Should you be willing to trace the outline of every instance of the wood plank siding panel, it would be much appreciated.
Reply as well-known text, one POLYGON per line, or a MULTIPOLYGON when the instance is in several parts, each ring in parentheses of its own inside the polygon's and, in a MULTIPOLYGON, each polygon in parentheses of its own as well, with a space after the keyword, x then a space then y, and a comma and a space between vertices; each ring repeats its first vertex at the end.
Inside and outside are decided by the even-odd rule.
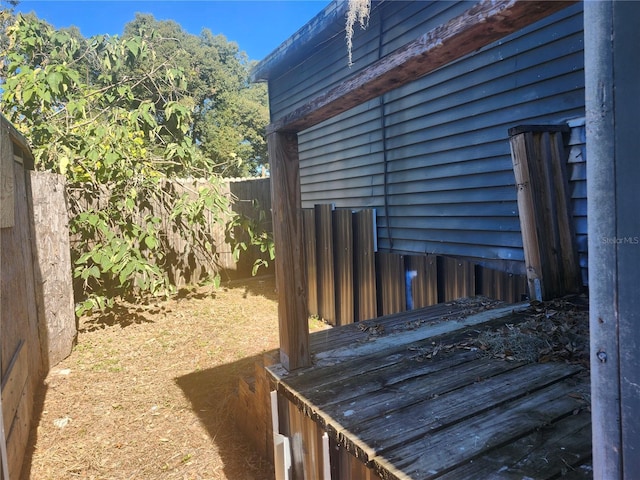
MULTIPOLYGON (((404 253, 433 253, 512 262, 508 268, 517 274, 524 257, 518 224, 516 196, 508 140, 508 128, 524 123, 561 123, 584 114, 582 6, 577 3, 504 39, 437 70, 418 80, 345 112, 300 133, 299 140, 302 204, 307 208, 319 203, 333 203, 338 207, 358 208, 375 207, 378 213, 379 248, 404 253), (387 212, 385 208, 385 145, 386 149, 387 212), (381 113, 386 115, 383 129, 381 113)), ((342 37, 330 41, 300 67, 293 68, 287 75, 270 82, 271 108, 275 119, 344 78, 338 65, 344 49, 342 37), (315 78, 321 71, 326 77, 315 78)), ((382 56, 422 32, 468 8, 469 3, 385 2, 374 8, 368 31, 379 29, 380 13, 384 15, 382 56)), ((358 72, 360 59, 371 55, 367 47, 355 43, 354 67, 345 74, 358 72)), ((572 190, 574 208, 581 209, 580 182, 572 190)))

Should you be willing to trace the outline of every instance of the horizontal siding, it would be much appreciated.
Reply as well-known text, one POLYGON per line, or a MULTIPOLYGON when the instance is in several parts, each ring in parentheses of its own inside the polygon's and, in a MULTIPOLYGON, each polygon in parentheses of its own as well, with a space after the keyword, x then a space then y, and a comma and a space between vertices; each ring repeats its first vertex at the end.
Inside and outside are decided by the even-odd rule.
POLYGON ((415 39, 420 35, 463 12, 476 2, 434 1, 405 1, 387 0, 383 2, 374 2, 367 28, 363 30, 357 24, 354 28, 352 59, 353 64, 349 67, 344 26, 338 29, 333 37, 317 47, 311 56, 280 76, 269 81, 270 110, 272 119, 276 119, 305 103, 310 99, 335 86, 349 76, 355 74, 391 51, 415 39), (379 36, 382 31, 382 42, 379 36))
MULTIPOLYGON (((584 115, 584 93, 582 7, 579 3, 426 76, 328 120, 299 134, 302 198, 305 209, 321 202, 349 208, 375 207, 378 214, 378 240, 380 249, 404 253, 430 253, 504 261, 511 271, 522 271, 523 254, 513 173, 507 130, 517 125, 559 123, 584 115)), ((345 78, 342 68, 332 64, 343 54, 344 38, 332 38, 316 56, 270 84, 273 116, 277 117, 345 78)), ((460 13, 470 5, 456 2, 384 2, 374 10, 368 33, 380 28, 380 13, 384 14, 380 55, 386 54, 442 22, 460 13)), ((586 260, 586 188, 583 144, 571 147, 569 169, 571 195, 582 265, 586 260)), ((357 59, 348 75, 377 57, 377 35, 360 34, 370 45, 357 47, 357 59)))
POLYGON ((304 132, 299 138, 301 188, 303 192, 303 207, 310 208, 317 203, 325 203, 327 198, 334 198, 337 207, 361 208, 382 205, 384 201, 384 168, 380 102, 375 100, 354 108, 304 132), (343 193, 349 191, 348 197, 343 193))
MULTIPOLYGON (((473 1, 391 1, 381 5, 384 10, 383 27, 383 40, 382 57, 414 40, 425 33, 445 23, 451 19, 461 14, 477 2, 473 1)), ((357 37, 355 40, 356 46, 360 43, 357 37)), ((380 28, 378 19, 378 32, 380 28)))
POLYGON ((583 284, 588 285, 588 258, 587 245, 588 241, 587 220, 586 161, 587 161, 586 150, 586 133, 584 117, 569 122, 571 129, 571 133, 568 142, 568 166, 567 173, 569 182, 572 212, 574 223, 578 252, 583 284))
POLYGON ((344 79, 379 59, 378 45, 379 15, 380 8, 373 7, 369 27, 365 30, 361 30, 359 26, 355 26, 354 33, 353 64, 349 68, 344 26, 331 38, 315 49, 313 54, 302 62, 282 75, 269 81, 269 97, 271 118, 276 119, 305 103, 311 98, 337 85, 344 79))

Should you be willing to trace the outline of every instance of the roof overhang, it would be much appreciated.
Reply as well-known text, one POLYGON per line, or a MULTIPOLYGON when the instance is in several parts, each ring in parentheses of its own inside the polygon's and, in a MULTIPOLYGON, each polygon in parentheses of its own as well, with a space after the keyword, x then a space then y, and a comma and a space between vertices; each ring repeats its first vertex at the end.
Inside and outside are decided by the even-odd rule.
MULTIPOLYGON (((535 1, 527 0, 480 0, 460 15, 436 27, 350 76, 339 84, 323 92, 284 116, 273 121, 266 131, 301 131, 392 90, 407 84, 439 68, 523 28, 568 6, 578 0, 535 1)), ((284 51, 280 65, 288 57, 284 51)))
POLYGON ((334 0, 311 20, 255 66, 250 75, 250 82, 266 81, 305 60, 311 52, 317 50, 324 43, 337 35, 345 35, 345 21, 349 1, 334 0))

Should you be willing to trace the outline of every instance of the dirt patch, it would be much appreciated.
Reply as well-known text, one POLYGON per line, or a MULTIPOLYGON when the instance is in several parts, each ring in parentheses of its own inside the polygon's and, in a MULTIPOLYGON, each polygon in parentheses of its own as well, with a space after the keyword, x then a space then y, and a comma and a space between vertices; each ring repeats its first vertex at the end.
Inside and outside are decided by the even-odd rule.
POLYGON ((121 305, 109 314, 81 319, 78 343, 69 357, 54 368, 45 379, 38 401, 39 424, 32 432, 22 479, 191 479, 270 480, 274 478, 272 466, 257 455, 235 428, 233 422, 234 394, 240 376, 252 374, 254 361, 263 353, 278 347, 277 307, 272 276, 228 283, 218 290, 208 287, 182 291, 175 299, 147 306, 121 305))

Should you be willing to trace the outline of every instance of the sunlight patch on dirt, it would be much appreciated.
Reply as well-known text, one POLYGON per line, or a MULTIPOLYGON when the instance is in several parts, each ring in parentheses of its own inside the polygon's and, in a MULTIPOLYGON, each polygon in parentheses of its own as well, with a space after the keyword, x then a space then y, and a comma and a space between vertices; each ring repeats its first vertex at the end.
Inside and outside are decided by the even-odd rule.
POLYGON ((32 433, 23 479, 191 479, 272 480, 274 468, 252 451, 231 422, 235 391, 239 377, 252 372, 254 358, 278 346, 277 307, 272 277, 264 277, 229 283, 214 291, 210 286, 183 292, 174 299, 152 305, 120 305, 113 314, 81 318, 78 344, 69 357, 54 368, 46 378, 39 400, 41 416, 37 430, 32 433), (211 370, 208 383, 191 387, 187 394, 179 385, 179 379, 202 370, 211 370), (201 411, 193 411, 196 404, 201 411))

